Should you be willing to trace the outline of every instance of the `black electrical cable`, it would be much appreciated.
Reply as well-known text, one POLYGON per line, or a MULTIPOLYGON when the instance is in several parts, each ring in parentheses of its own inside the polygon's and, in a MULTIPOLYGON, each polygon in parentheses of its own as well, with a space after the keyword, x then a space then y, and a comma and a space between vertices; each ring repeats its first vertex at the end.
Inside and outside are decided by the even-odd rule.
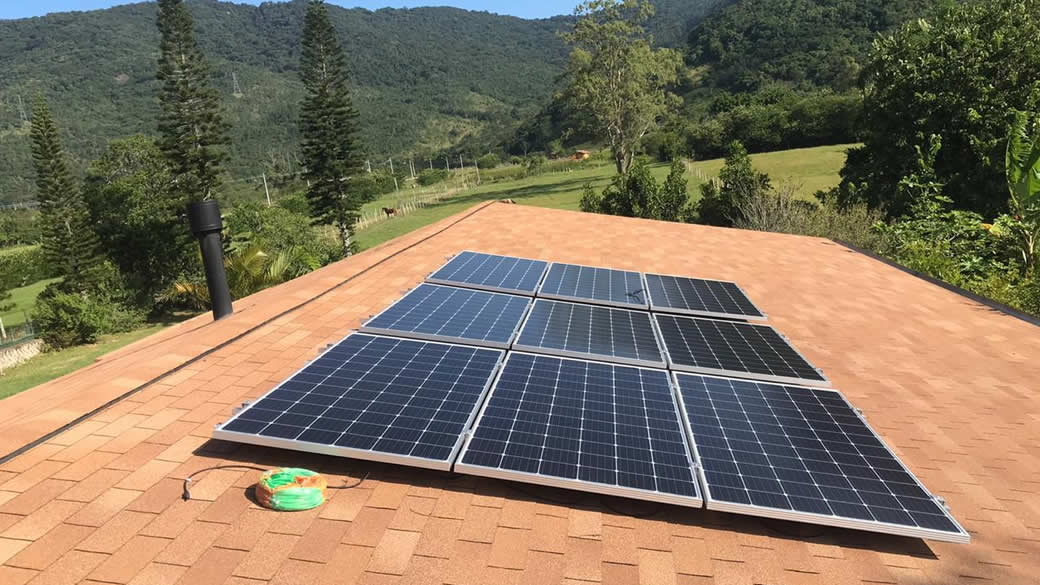
MULTIPOLYGON (((183 484, 183 488, 182 499, 186 501, 191 499, 189 487, 195 476, 208 471, 229 469, 246 470, 255 470, 264 472, 268 469, 259 466, 236 464, 223 465, 213 466, 197 470, 185 477, 183 484)), ((361 485, 369 476, 371 472, 366 472, 360 479, 351 485, 335 486, 328 485, 326 489, 352 489, 361 485)))

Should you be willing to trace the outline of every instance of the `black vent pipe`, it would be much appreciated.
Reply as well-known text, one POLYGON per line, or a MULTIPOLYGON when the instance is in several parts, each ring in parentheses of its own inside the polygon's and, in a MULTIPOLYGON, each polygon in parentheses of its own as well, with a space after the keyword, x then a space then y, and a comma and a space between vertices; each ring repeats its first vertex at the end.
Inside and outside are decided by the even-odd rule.
POLYGON ((189 203, 187 213, 192 233, 199 241, 214 319, 218 320, 233 313, 232 303, 225 270, 221 237, 222 227, 222 218, 217 200, 206 200, 189 203))

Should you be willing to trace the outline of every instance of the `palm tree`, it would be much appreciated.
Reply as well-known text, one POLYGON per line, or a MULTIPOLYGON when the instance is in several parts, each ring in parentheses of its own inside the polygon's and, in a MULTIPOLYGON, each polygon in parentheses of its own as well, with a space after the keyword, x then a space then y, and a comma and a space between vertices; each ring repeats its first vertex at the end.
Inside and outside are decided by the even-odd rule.
MULTIPOLYGON (((287 281, 317 269, 321 265, 313 256, 302 249, 295 247, 280 251, 274 256, 267 255, 257 244, 246 247, 233 249, 225 259, 225 267, 230 291, 233 298, 240 299, 264 289, 287 281)), ((208 288, 204 279, 197 278, 183 278, 174 283, 167 292, 162 295, 161 300, 172 302, 203 310, 211 306, 208 288)))

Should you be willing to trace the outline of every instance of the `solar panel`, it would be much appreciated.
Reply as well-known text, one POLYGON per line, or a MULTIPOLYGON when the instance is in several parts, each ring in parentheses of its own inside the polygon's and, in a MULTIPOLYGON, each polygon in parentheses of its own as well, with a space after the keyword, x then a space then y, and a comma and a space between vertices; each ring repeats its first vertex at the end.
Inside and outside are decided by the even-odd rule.
POLYGON ((681 407, 692 436, 708 509, 917 537, 967 543, 971 537, 898 459, 840 393, 836 391, 676 373, 681 407))
POLYGON ((748 320, 766 320, 766 315, 755 306, 740 287, 732 282, 653 274, 646 274, 646 281, 651 310, 663 312, 715 317, 736 318, 748 320))
POLYGON ((537 295, 541 297, 584 302, 629 308, 639 308, 646 309, 648 305, 641 273, 637 272, 559 263, 551 264, 537 295))
POLYGON ((450 468, 459 449, 464 431, 469 427, 504 354, 504 351, 353 333, 216 429, 213 438, 252 444, 446 470, 450 468))
POLYGON ((668 377, 665 371, 511 352, 466 444, 454 468, 456 472, 697 507, 703 505, 685 436, 681 426, 668 377))
POLYGON ((538 299, 533 306, 514 345, 514 349, 571 357, 601 359, 607 361, 662 368, 666 365, 653 328, 649 313, 616 308, 538 299))
POLYGON ((426 284, 422 284, 397 302, 365 323, 360 330, 364 332, 479 345, 507 349, 512 341, 531 302, 529 297, 493 293, 467 289, 426 284))
POLYGON ((488 290, 496 292, 517 293, 534 296, 547 266, 546 262, 542 261, 464 251, 454 257, 442 267, 427 278, 427 282, 488 290))
POLYGON ((662 336, 669 366, 673 370, 754 378, 763 380, 820 386, 829 386, 830 382, 773 328, 765 325, 657 314, 655 318, 662 336))

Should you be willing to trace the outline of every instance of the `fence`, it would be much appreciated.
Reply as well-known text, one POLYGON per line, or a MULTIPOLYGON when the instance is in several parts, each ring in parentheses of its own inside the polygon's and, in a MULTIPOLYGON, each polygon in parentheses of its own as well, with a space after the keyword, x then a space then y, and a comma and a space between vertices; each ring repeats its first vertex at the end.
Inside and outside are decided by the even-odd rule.
POLYGON ((38 330, 34 323, 23 314, 25 321, 17 325, 7 327, 3 324, 14 315, 7 315, 7 320, 0 316, 0 349, 12 347, 32 340, 36 338, 38 334, 38 330))
POLYGON ((423 192, 408 198, 399 200, 393 209, 394 215, 388 215, 381 209, 374 209, 363 213, 355 225, 355 230, 361 230, 382 222, 386 221, 392 217, 409 214, 419 209, 432 205, 457 194, 461 189, 457 187, 443 191, 436 191, 431 193, 423 192))

